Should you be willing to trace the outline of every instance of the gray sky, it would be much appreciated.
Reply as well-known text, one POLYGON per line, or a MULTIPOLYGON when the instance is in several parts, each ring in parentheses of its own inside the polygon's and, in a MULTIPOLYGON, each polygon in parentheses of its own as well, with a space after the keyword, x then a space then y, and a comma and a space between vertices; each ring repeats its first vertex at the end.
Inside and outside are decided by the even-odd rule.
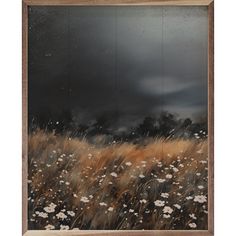
POLYGON ((71 110, 78 121, 84 123, 105 114, 109 115, 119 127, 130 126, 136 122, 140 122, 145 116, 157 116, 162 111, 179 114, 179 116, 185 118, 190 117, 207 116, 207 7, 139 7, 53 7, 30 7, 29 16, 29 114, 33 116, 49 110, 56 113, 64 109, 71 110))

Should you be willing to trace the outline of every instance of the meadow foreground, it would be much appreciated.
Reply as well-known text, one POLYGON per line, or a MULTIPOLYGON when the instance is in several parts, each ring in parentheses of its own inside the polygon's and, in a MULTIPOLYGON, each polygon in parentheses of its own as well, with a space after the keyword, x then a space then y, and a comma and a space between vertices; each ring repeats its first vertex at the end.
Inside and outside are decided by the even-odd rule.
POLYGON ((121 143, 113 142, 108 145, 104 145, 100 142, 91 145, 86 139, 72 138, 39 131, 29 135, 28 148, 28 219, 29 229, 57 229, 98 230, 102 229, 113 230, 207 230, 207 198, 208 152, 207 140, 173 140, 151 139, 144 144, 121 143))

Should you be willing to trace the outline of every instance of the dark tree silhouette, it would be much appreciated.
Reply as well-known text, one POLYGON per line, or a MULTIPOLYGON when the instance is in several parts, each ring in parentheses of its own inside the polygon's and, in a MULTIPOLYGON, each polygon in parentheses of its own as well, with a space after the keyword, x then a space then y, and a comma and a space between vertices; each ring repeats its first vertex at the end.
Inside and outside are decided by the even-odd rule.
POLYGON ((163 112, 158 119, 158 125, 159 123, 158 132, 159 136, 168 137, 172 135, 173 131, 178 125, 179 124, 177 119, 175 115, 165 112, 163 112))
POLYGON ((57 114, 49 111, 42 113, 37 114, 36 116, 29 119, 29 132, 36 130, 38 128, 43 129, 50 132, 51 131, 62 134, 65 133, 70 133, 71 136, 82 136, 91 137, 97 135, 107 135, 118 141, 123 141, 142 142, 144 137, 162 137, 170 139, 171 138, 192 138, 201 139, 207 137, 207 122, 203 119, 199 122, 194 123, 190 118, 182 119, 178 119, 176 115, 166 112, 161 113, 158 118, 149 116, 145 117, 141 123, 135 127, 131 127, 130 131, 118 134, 114 130, 114 124, 117 119, 116 113, 105 113, 97 118, 95 123, 79 124, 73 121, 72 113, 68 110, 64 110, 57 114))
POLYGON ((142 136, 148 136, 152 137, 157 135, 157 130, 158 132, 157 128, 156 123, 157 122, 155 118, 151 117, 145 117, 143 121, 143 123, 141 123, 137 129, 137 133, 141 135, 142 136))
POLYGON ((185 129, 189 127, 192 123, 192 120, 189 118, 188 118, 184 120, 181 126, 181 128, 185 129))
POLYGON ((112 126, 112 120, 113 120, 110 114, 104 114, 100 116, 96 119, 96 120, 95 124, 91 125, 93 126, 88 129, 88 135, 92 135, 105 134, 110 134, 109 128, 112 126))
POLYGON ((54 128, 56 132, 60 133, 70 130, 72 121, 72 116, 70 111, 68 110, 63 110, 59 115, 57 121, 56 120, 54 128))
POLYGON ((39 128, 44 130, 47 131, 54 131, 57 133, 62 133, 71 130, 72 118, 71 112, 68 110, 62 110, 62 112, 53 114, 49 111, 37 114, 29 120, 29 130, 32 131, 39 128))

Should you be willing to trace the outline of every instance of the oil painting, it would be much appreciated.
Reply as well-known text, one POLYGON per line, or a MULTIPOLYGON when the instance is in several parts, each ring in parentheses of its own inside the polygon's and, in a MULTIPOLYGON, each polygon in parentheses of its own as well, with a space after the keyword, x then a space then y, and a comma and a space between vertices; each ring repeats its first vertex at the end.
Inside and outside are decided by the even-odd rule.
POLYGON ((206 6, 29 6, 28 11, 28 181, 28 230, 208 230, 208 10, 206 6))

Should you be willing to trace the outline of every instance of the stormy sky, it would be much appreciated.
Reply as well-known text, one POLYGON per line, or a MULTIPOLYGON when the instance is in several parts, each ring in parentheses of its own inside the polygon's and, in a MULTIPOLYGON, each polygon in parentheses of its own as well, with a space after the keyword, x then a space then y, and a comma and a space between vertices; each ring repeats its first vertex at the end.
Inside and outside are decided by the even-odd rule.
POLYGON ((79 123, 92 122, 102 115, 108 116, 118 128, 133 126, 147 116, 158 116, 163 110, 172 113, 177 113, 180 117, 187 118, 207 117, 207 7, 169 7, 151 6, 121 7, 101 6, 97 7, 41 6, 29 7, 29 114, 31 118, 39 114, 51 112, 58 115, 63 109, 71 111, 75 120, 79 123))

